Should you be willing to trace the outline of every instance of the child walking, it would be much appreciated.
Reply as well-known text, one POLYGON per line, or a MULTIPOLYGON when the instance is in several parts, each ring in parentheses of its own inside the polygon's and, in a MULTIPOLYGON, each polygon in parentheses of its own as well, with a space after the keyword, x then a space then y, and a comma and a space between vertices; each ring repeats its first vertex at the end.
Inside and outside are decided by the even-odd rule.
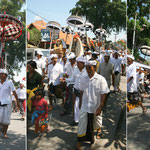
POLYGON ((35 94, 35 98, 32 102, 32 104, 35 108, 35 110, 32 115, 32 123, 35 123, 35 131, 36 133, 40 133, 40 134, 45 132, 48 131, 49 131, 50 127, 48 125, 48 104, 46 100, 44 99, 43 90, 37 90, 35 94))

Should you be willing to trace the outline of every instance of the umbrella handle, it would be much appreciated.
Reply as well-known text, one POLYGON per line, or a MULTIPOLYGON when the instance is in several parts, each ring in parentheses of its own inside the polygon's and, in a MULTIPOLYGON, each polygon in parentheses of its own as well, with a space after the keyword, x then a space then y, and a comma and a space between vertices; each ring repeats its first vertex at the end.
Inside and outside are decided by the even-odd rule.
POLYGON ((51 37, 50 48, 51 50, 52 44, 53 37, 54 35, 53 36, 54 30, 54 26, 53 28, 53 32, 52 30, 51 37))

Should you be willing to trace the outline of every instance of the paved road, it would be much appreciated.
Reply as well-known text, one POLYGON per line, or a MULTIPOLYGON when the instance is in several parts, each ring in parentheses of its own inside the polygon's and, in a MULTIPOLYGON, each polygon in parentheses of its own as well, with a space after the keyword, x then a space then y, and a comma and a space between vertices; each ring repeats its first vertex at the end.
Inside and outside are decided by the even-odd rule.
POLYGON ((19 112, 15 113, 12 113, 11 119, 11 123, 8 129, 8 133, 9 139, 3 139, 2 135, 0 135, 0 150, 25 150, 25 142, 26 126, 25 121, 22 121, 20 120, 21 116, 19 112))
POLYGON ((141 107, 137 107, 129 112, 127 115, 127 126, 128 132, 127 130, 128 140, 128 150, 135 150, 133 149, 140 150, 149 150, 150 148, 150 98, 145 98, 144 101, 143 105, 147 107, 148 109, 146 114, 142 114, 142 110, 141 107))
MULTIPOLYGON (((103 138, 99 140, 96 139, 96 141, 94 145, 94 150, 102 150, 106 149, 107 150, 120 149, 124 150, 126 146, 126 115, 123 110, 123 104, 125 103, 126 91, 126 81, 125 77, 122 77, 121 84, 121 88, 122 92, 120 93, 115 94, 113 93, 111 94, 107 104, 106 111, 103 112, 103 138)), ((52 118, 50 122, 51 128, 51 132, 42 136, 43 137, 37 138, 37 136, 34 132, 34 126, 31 126, 28 131, 28 150, 40 150, 44 149, 51 150, 67 150, 74 146, 75 146, 77 139, 77 126, 75 127, 69 126, 72 121, 72 114, 62 117, 61 118, 60 114, 63 110, 62 106, 60 104, 61 100, 58 100, 56 105, 55 103, 54 108, 52 111, 52 118)), ((88 150, 90 145, 86 142, 83 146, 83 150, 88 150)))

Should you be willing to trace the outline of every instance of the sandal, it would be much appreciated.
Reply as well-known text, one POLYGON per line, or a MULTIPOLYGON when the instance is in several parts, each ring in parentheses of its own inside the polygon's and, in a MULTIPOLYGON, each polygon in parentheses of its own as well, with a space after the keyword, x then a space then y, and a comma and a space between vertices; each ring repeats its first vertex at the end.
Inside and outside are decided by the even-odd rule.
POLYGON ((103 134, 102 134, 101 130, 97 130, 96 139, 101 139, 103 134))
POLYGON ((146 107, 143 109, 143 113, 146 113, 147 112, 147 108, 146 107))
POLYGON ((21 117, 21 121, 24 121, 26 119, 22 118, 21 117))

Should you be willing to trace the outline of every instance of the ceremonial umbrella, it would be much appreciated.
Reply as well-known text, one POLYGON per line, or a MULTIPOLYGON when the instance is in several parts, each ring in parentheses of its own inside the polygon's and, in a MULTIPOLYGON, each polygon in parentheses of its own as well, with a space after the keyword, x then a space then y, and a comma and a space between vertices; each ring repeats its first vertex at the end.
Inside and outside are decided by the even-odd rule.
MULTIPOLYGON (((99 29, 96 29, 94 33, 95 33, 95 34, 98 38, 99 40, 99 44, 101 39, 102 41, 103 37, 106 37, 107 35, 107 34, 106 30, 102 28, 97 28, 99 29)), ((99 45, 99 49, 100 51, 100 47, 99 45)))
POLYGON ((0 67, 3 66, 3 61, 2 52, 4 51, 5 41, 11 40, 15 40, 22 34, 23 26, 21 22, 16 18, 12 16, 5 13, 4 14, 0 14, 0 39, 1 43, 0 54, 0 67))
POLYGON ((67 27, 63 27, 61 28, 62 32, 67 34, 66 37, 65 42, 66 44, 67 40, 69 34, 73 34, 73 30, 68 26, 67 27))
POLYGON ((145 55, 144 60, 146 56, 150 56, 150 46, 149 46, 144 45, 140 47, 140 50, 143 55, 145 55))
POLYGON ((91 23, 87 21, 86 21, 83 26, 82 26, 78 28, 80 31, 84 31, 85 33, 85 35, 81 34, 81 35, 83 38, 86 37, 87 44, 90 49, 91 49, 90 42, 88 38, 87 31, 91 31, 90 30, 92 31, 94 27, 95 26, 91 23))
POLYGON ((60 29, 61 31, 61 26, 58 22, 54 21, 49 21, 46 25, 46 29, 50 31, 51 32, 52 31, 51 37, 50 48, 51 49, 53 37, 55 36, 55 31, 58 31, 58 33, 60 29))
POLYGON ((74 26, 72 39, 71 43, 71 47, 70 52, 72 48, 72 46, 73 40, 75 28, 78 27, 83 26, 84 22, 82 18, 79 16, 71 15, 73 16, 68 17, 67 20, 68 25, 72 26, 73 28, 74 26))

